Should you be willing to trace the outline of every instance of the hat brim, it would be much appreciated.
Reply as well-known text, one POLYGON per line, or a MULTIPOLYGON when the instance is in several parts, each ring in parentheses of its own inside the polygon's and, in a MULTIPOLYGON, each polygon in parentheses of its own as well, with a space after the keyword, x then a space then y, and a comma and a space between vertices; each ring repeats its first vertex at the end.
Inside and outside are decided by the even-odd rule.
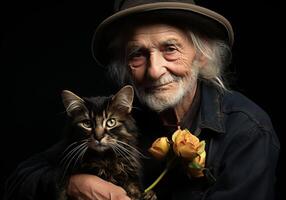
POLYGON ((112 15, 106 19, 99 25, 95 31, 93 36, 92 47, 92 52, 93 56, 100 66, 104 66, 107 62, 108 56, 106 56, 108 53, 106 48, 109 42, 116 34, 121 28, 120 23, 129 19, 132 19, 132 17, 143 13, 146 14, 157 14, 161 16, 171 14, 177 18, 184 20, 184 22, 192 24, 198 24, 207 32, 217 35, 222 39, 226 41, 232 47, 234 40, 234 33, 232 27, 230 23, 226 18, 219 14, 213 11, 203 7, 193 4, 174 2, 159 2, 157 3, 153 3, 141 5, 129 8, 118 12, 112 15))

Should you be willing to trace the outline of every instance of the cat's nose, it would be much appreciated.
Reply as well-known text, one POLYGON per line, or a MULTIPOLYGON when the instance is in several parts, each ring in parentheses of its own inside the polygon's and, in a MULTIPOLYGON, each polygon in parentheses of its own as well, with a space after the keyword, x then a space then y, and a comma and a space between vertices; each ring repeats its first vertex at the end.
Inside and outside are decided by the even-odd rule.
POLYGON ((94 142, 95 140, 96 144, 100 143, 100 142, 104 136, 105 135, 97 134, 93 134, 94 142))
POLYGON ((94 139, 94 143, 97 145, 101 142, 96 139, 94 139))

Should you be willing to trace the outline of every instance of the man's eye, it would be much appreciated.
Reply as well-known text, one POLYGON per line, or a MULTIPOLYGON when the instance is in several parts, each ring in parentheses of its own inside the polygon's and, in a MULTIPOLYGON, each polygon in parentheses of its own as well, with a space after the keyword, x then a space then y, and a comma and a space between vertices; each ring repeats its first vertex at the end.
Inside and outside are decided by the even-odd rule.
POLYGON ((106 126, 109 128, 111 128, 115 126, 116 124, 116 120, 113 118, 111 118, 106 121, 106 126))
POLYGON ((180 52, 176 46, 174 45, 166 45, 163 50, 164 58, 169 61, 173 61, 177 60, 180 56, 180 52))
POLYGON ((135 68, 143 65, 146 63, 146 54, 145 54, 141 51, 136 51, 129 55, 128 61, 130 66, 134 68, 135 66, 135 68))
POLYGON ((139 51, 140 52, 135 52, 130 55, 129 58, 131 59, 135 59, 143 56, 143 53, 139 51))
POLYGON ((176 50, 177 52, 177 48, 173 46, 166 46, 164 49, 165 52, 168 53, 174 53, 176 50))

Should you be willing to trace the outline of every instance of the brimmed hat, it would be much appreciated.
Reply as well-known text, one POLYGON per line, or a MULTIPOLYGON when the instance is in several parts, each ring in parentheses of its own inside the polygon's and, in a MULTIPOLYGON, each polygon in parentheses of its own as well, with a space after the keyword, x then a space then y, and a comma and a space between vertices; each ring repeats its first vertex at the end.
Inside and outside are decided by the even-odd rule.
POLYGON ((122 24, 126 24, 138 16, 143 16, 155 15, 159 17, 167 17, 171 16, 170 20, 178 20, 179 23, 190 24, 191 31, 194 26, 202 32, 203 32, 207 35, 211 35, 226 41, 232 47, 234 40, 234 35, 232 27, 229 21, 221 15, 209 9, 196 5, 193 0, 179 0, 175 1, 169 0, 122 0, 115 3, 117 7, 115 13, 103 21, 96 29, 93 37, 92 46, 92 52, 93 56, 99 65, 103 66, 107 64, 109 57, 107 46, 112 39, 116 38, 117 34, 122 28, 122 24))

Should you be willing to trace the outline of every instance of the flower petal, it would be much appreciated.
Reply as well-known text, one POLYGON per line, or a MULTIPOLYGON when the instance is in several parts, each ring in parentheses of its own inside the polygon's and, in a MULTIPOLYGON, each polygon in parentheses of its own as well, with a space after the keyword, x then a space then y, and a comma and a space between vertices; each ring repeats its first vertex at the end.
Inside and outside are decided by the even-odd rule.
POLYGON ((174 143, 173 145, 173 149, 174 151, 177 155, 187 159, 187 160, 191 160, 195 158, 198 155, 197 150, 200 144, 199 139, 188 131, 187 129, 183 130, 178 130, 172 135, 172 139, 174 143))
POLYGON ((177 146, 175 153, 179 156, 183 158, 189 160, 193 160, 197 155, 198 157, 197 151, 192 144, 184 144, 186 145, 181 145, 177 146))
POLYGON ((198 154, 200 154, 204 152, 205 150, 205 146, 206 144, 204 140, 202 140, 199 144, 197 151, 198 154))
POLYGON ((166 137, 162 137, 157 139, 153 142, 152 147, 147 150, 157 159, 160 160, 164 158, 168 153, 170 148, 170 144, 168 138, 166 137))
POLYGON ((188 170, 189 175, 193 177, 200 177, 204 176, 203 171, 203 170, 205 166, 206 153, 204 150, 202 153, 193 159, 193 161, 188 164, 189 169, 188 170))

